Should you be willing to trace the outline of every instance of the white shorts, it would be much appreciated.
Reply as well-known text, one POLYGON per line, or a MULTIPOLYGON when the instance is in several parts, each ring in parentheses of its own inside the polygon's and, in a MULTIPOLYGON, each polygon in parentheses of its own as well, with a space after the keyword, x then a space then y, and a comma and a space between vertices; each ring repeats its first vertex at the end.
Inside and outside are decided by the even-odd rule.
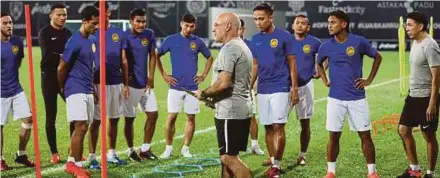
POLYGON ((261 124, 266 125, 278 124, 282 124, 287 123, 288 117, 289 117, 289 113, 291 109, 291 105, 290 92, 278 92, 280 93, 266 94, 258 94, 258 112, 261 124))
MULTIPOLYGON (((107 85, 106 88, 106 97, 107 117, 110 118, 118 118, 122 116, 122 100, 123 98, 122 93, 122 89, 123 85, 122 84, 119 84, 115 85, 107 85)), ((99 103, 95 105, 94 114, 94 119, 96 120, 100 120, 100 107, 99 103)), ((95 92, 96 90, 99 98, 99 85, 95 85, 95 92)))
POLYGON ((367 131, 371 129, 370 115, 369 111, 369 107, 368 103, 366 99, 355 100, 351 101, 344 101, 328 97, 327 110, 327 118, 326 127, 328 131, 338 132, 342 131, 346 114, 350 115, 349 116, 349 125, 351 131, 367 131))
POLYGON ((154 90, 151 89, 147 91, 144 89, 138 89, 130 87, 129 88, 130 96, 128 100, 123 100, 123 115, 126 117, 136 117, 136 108, 139 107, 139 109, 143 112, 154 112, 158 110, 156 98, 154 91, 154 90))
POLYGON ((10 111, 13 116, 14 122, 15 120, 27 118, 31 116, 31 113, 28 101, 24 92, 20 92, 14 96, 7 98, 1 98, 1 112, 0 125, 6 125, 8 122, 8 115, 10 111))
POLYGON ((295 107, 297 115, 297 118, 301 120, 302 119, 310 119, 313 117, 314 111, 314 88, 313 81, 311 80, 305 85, 301 87, 300 86, 298 90, 299 98, 299 103, 296 104, 295 107))
POLYGON ((86 121, 90 123, 92 122, 94 114, 94 106, 95 106, 94 102, 94 98, 93 94, 89 94, 79 93, 77 94, 73 94, 66 98, 66 106, 67 118, 69 122, 78 121, 86 121))
MULTIPOLYGON (((193 96, 189 94, 188 94, 184 91, 180 91, 172 89, 169 89, 168 94, 168 102, 167 100, 168 113, 178 113, 181 111, 182 105, 183 103, 184 108, 184 112, 187 114, 197 114, 201 111, 200 110, 199 100, 193 96)), ((198 91, 194 91, 192 92, 196 92, 198 91)))

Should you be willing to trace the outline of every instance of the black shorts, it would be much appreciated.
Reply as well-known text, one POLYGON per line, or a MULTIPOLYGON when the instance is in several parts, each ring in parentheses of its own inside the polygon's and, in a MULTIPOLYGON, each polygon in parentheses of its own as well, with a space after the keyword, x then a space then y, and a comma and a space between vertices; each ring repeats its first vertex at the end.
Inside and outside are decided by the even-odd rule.
POLYGON ((420 124, 420 129, 425 132, 430 131, 437 131, 439 119, 439 100, 437 100, 437 104, 436 117, 428 123, 426 117, 426 112, 429 105, 430 97, 412 97, 408 95, 406 99, 405 98, 405 103, 400 119, 399 124, 402 125, 410 127, 418 127, 420 124))
POLYGON ((235 119, 226 120, 214 118, 217 132, 217 136, 218 144, 220 155, 226 154, 232 156, 237 156, 239 153, 239 151, 246 151, 248 141, 250 125, 250 118, 245 119, 241 120, 235 119))

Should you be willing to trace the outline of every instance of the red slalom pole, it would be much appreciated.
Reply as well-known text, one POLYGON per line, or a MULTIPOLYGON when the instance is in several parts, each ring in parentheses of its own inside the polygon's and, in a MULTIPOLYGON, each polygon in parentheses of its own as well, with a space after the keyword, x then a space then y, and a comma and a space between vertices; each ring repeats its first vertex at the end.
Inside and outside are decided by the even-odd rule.
POLYGON ((37 178, 41 178, 40 152, 39 147, 38 129, 37 118, 36 103, 35 94, 34 81, 33 60, 32 48, 31 21, 30 8, 29 4, 25 4, 25 14, 26 32, 26 36, 28 55, 29 77, 30 82, 31 102, 31 106, 33 125, 33 139, 35 151, 36 176, 37 178))
POLYGON ((99 87, 100 93, 99 99, 100 105, 101 130, 101 167, 102 165, 101 172, 101 178, 107 178, 107 169, 106 142, 106 138, 107 122, 106 117, 107 119, 106 112, 106 61, 105 63, 106 58, 106 54, 105 49, 106 51, 105 35, 106 23, 105 25, 107 15, 105 6, 106 0, 100 0, 99 7, 99 34, 100 60, 99 64, 100 70, 100 83, 99 87))

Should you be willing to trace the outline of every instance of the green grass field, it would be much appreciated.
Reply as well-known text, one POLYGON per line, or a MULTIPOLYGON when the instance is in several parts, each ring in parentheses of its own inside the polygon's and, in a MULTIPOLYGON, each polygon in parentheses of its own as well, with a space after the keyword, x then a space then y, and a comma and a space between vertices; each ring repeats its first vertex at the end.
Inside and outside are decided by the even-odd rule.
MULTIPOLYGON (((287 168, 294 163, 299 152, 299 141, 300 125, 296 119, 295 112, 291 114, 289 122, 286 127, 287 141, 282 167, 288 172, 281 177, 307 177, 314 178, 323 176, 326 171, 326 148, 328 133, 325 128, 326 100, 328 89, 323 86, 321 80, 315 80, 315 115, 312 121, 312 137, 308 152, 306 166, 289 169, 287 168)), ((404 100, 399 94, 399 64, 397 52, 383 52, 383 62, 375 80, 367 90, 367 98, 369 103, 372 120, 377 120, 384 116, 401 112, 404 100)), ((377 167, 379 174, 383 177, 394 177, 401 174, 408 165, 401 141, 396 130, 391 130, 375 138, 377 167)), ((109 177, 178 177, 174 174, 162 174, 152 173, 154 166, 172 164, 176 161, 187 163, 193 163, 197 162, 179 157, 183 131, 186 120, 182 113, 176 123, 176 133, 173 145, 174 147, 173 157, 169 160, 145 161, 141 163, 129 162, 129 165, 118 167, 109 166, 108 173, 109 177)), ((356 133, 349 131, 347 122, 341 140, 341 148, 339 157, 337 161, 337 176, 345 178, 366 177, 366 164, 360 146, 360 141, 356 133)), ((44 128, 45 122, 45 116, 43 98, 41 92, 39 63, 41 59, 39 48, 34 48, 34 61, 38 124, 40 141, 41 161, 43 177, 69 177, 63 170, 63 165, 53 165, 49 163, 50 153, 44 128)), ((196 133, 191 146, 191 153, 196 154, 205 154, 205 157, 216 158, 216 154, 208 154, 211 148, 217 147, 212 110, 202 106, 201 112, 197 117, 196 133)), ((0 177, 35 177, 35 169, 27 169, 13 163, 14 155, 18 148, 18 140, 19 122, 13 122, 11 117, 10 122, 5 128, 5 143, 4 156, 13 170, 2 173, 0 177)), ((166 105, 167 91, 168 87, 158 72, 156 72, 155 89, 159 110, 159 118, 153 142, 152 151, 159 156, 165 148, 164 139, 165 122, 167 115, 166 105)), ((59 98, 57 121, 57 137, 59 151, 64 161, 67 157, 67 149, 69 142, 69 133, 64 102, 59 98)), ((242 155, 242 159, 251 169, 255 177, 262 177, 266 167, 262 167, 261 163, 268 157, 264 156, 242 155)), ((135 145, 141 146, 143 138, 143 128, 146 117, 144 113, 138 113, 135 125, 135 145)), ((190 173, 183 175, 187 177, 220 177, 220 166, 211 166, 198 173, 190 173)), ((426 172, 426 146, 419 131, 415 135, 417 141, 420 165, 426 172)), ((117 149, 120 153, 121 158, 127 159, 127 145, 122 131, 124 121, 121 119, 118 136, 117 149)), ((20 70, 21 85, 30 99, 29 84, 29 77, 27 61, 24 62, 20 70)), ((259 136, 259 144, 267 153, 264 141, 264 130, 260 125, 259 136)), ((364 67, 364 76, 368 75, 373 61, 365 58, 364 67)), ((28 148, 31 159, 35 158, 34 149, 31 138, 28 148)), ((201 88, 205 88, 209 85, 210 76, 203 83, 201 88)), ((169 57, 166 55, 164 62, 169 72, 169 57)), ((180 169, 187 170, 195 168, 181 167, 179 168, 166 168, 172 170, 180 169)), ((204 60, 200 60, 199 71, 204 68, 204 60)), ((86 142, 84 156, 88 155, 88 146, 86 142)), ((92 177, 100 177, 100 172, 94 172, 92 177)), ((218 52, 214 50, 212 55, 216 56, 218 52)), ((213 163, 208 159, 204 164, 213 163)), ((440 173, 440 168, 437 166, 436 172, 440 173)))

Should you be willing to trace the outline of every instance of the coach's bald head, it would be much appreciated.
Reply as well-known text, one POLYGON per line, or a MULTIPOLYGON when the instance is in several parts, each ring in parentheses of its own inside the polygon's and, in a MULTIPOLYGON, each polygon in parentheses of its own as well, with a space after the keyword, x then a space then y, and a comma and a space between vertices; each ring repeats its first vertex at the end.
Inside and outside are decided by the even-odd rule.
POLYGON ((219 15, 216 20, 214 24, 213 32, 214 34, 214 38, 216 42, 220 42, 224 43, 235 37, 238 37, 238 33, 240 26, 241 25, 240 20, 237 14, 229 12, 227 12, 219 15))

